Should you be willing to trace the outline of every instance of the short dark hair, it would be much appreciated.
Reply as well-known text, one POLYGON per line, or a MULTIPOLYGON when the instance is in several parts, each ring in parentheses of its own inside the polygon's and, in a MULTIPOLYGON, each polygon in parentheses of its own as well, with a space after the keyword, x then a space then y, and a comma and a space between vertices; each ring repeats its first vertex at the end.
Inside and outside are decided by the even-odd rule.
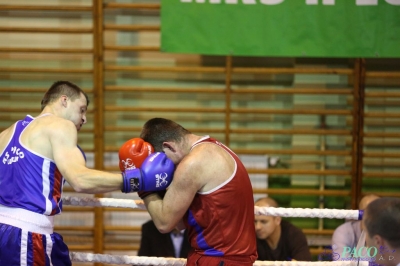
POLYGON ((377 199, 371 202, 367 207, 365 211, 364 224, 367 230, 369 236, 379 235, 386 240, 390 244, 392 248, 400 248, 400 198, 382 197, 384 198, 377 199))
POLYGON ((163 142, 168 141, 173 141, 180 142, 184 136, 192 133, 177 123, 171 120, 163 118, 152 118, 145 123, 140 135, 143 140, 150 143, 154 147, 155 151, 160 152, 163 150, 163 142))
POLYGON ((71 100, 74 100, 79 98, 81 93, 85 96, 87 102, 87 106, 89 106, 89 99, 86 93, 78 86, 71 82, 67 81, 58 81, 52 84, 52 85, 45 94, 42 99, 41 104, 41 110, 43 110, 48 104, 53 102, 59 98, 60 96, 64 95, 68 96, 71 100))

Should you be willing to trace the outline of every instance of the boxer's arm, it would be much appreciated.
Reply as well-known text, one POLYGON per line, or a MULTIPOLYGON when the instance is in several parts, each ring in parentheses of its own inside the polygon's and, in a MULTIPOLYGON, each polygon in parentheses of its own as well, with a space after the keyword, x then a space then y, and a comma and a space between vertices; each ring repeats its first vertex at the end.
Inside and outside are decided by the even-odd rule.
POLYGON ((182 219, 181 219, 176 226, 176 229, 181 230, 186 229, 186 227, 182 219))
POLYGON ((58 169, 69 184, 73 187, 75 191, 85 193, 103 193, 112 191, 121 190, 122 186, 122 176, 119 172, 118 174, 90 169, 86 167, 84 158, 81 152, 77 146, 77 131, 72 122, 60 119, 57 123, 57 127, 50 128, 48 135, 52 147, 53 157, 58 169))
POLYGON ((203 183, 202 175, 204 172, 202 162, 190 154, 184 158, 177 167, 174 174, 173 180, 170 186, 169 186, 163 199, 156 194, 152 194, 144 198, 145 205, 156 226, 161 233, 166 233, 172 231, 177 226, 183 226, 180 223, 184 215, 188 209, 195 195, 204 184, 203 183))

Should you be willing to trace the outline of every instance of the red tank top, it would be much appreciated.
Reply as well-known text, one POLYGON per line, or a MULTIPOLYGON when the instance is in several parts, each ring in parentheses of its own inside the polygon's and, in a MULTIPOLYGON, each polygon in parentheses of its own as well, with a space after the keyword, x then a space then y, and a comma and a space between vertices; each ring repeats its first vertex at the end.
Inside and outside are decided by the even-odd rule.
POLYGON ((208 143, 204 145, 217 145, 228 152, 235 161, 236 168, 231 177, 225 182, 212 190, 208 192, 197 193, 184 218, 185 223, 188 231, 190 243, 197 255, 201 255, 221 257, 231 256, 236 257, 247 257, 254 262, 257 257, 256 239, 254 221, 254 203, 252 187, 249 176, 244 166, 236 154, 223 144, 210 137, 206 137, 195 143, 192 148, 197 145, 208 143))

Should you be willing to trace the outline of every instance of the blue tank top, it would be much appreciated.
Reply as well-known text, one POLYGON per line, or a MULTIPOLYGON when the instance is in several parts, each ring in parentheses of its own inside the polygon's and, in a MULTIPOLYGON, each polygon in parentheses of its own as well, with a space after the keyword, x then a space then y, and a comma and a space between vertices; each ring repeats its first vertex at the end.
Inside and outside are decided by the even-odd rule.
POLYGON ((24 147, 20 142, 20 135, 34 118, 29 115, 25 119, 16 122, 13 134, 7 146, 0 154, 0 204, 5 206, 25 209, 33 212, 50 216, 61 213, 62 207, 62 189, 65 181, 55 164, 53 160, 40 155, 24 147))

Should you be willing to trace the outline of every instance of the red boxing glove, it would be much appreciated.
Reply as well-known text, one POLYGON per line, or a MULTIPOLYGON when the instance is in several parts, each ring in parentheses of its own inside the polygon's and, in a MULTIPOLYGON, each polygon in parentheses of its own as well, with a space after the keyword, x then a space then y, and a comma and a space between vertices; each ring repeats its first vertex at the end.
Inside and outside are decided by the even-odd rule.
POLYGON ((125 142, 121 147, 119 151, 119 167, 122 172, 128 169, 134 169, 139 168, 147 157, 154 152, 153 146, 149 143, 140 138, 134 138, 125 142))

